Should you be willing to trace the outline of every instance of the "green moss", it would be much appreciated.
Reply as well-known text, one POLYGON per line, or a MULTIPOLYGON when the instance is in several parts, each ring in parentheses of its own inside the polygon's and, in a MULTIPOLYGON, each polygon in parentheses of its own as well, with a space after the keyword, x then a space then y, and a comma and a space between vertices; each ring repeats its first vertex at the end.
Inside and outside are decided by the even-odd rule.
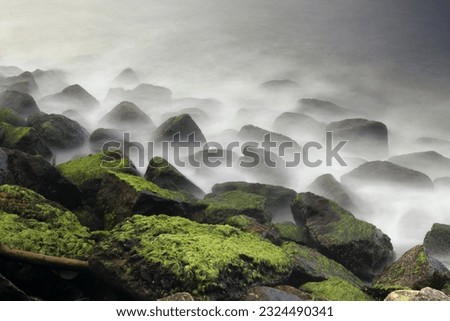
POLYGON ((3 128, 4 132, 4 137, 3 144, 7 147, 11 147, 18 143, 21 139, 22 139, 31 131, 31 127, 15 127, 11 125, 6 123, 2 123, 0 126, 3 128))
POLYGON ((242 282, 247 285, 256 282, 264 283, 269 281, 274 274, 284 275, 289 273, 291 266, 291 261, 285 251, 256 235, 243 232, 230 226, 201 224, 182 218, 163 215, 147 217, 135 215, 112 230, 110 239, 100 244, 100 248, 107 251, 132 244, 130 256, 144 260, 144 266, 159 266, 158 271, 172 276, 180 284, 181 288, 170 289, 175 292, 182 290, 194 290, 201 295, 213 288, 218 288, 226 286, 220 282, 242 282))
POLYGON ((305 227, 294 225, 296 224, 284 223, 277 223, 273 225, 275 229, 279 234, 282 239, 288 241, 292 241, 297 243, 304 244, 308 243, 308 240, 307 231, 305 227))
POLYGON ((0 243, 10 247, 42 254, 75 258, 87 258, 90 254, 93 248, 94 243, 90 238, 90 234, 86 228, 81 225, 73 213, 54 203, 47 200, 37 193, 21 187, 8 185, 2 185, 0 188, 0 243))
POLYGON ((57 166, 63 175, 70 179, 79 186, 90 180, 100 179, 105 175, 112 172, 130 172, 131 164, 129 160, 125 158, 118 158, 120 159, 105 156, 101 153, 91 155, 70 161, 57 166))
POLYGON ((301 290, 311 293, 313 296, 314 300, 344 301, 368 301, 372 299, 357 287, 339 278, 331 278, 325 281, 319 282, 311 282, 307 283, 300 287, 301 290))
POLYGON ((225 223, 229 225, 238 228, 242 230, 246 230, 254 221, 254 219, 244 215, 237 215, 229 218, 225 223))
POLYGON ((9 124, 13 126, 25 126, 26 124, 25 120, 17 113, 11 109, 7 108, 0 108, 0 123, 5 123, 9 124))
POLYGON ((228 217, 239 215, 245 215, 256 219, 262 223, 270 222, 270 216, 266 206, 266 202, 265 198, 255 194, 238 191, 230 191, 216 196, 199 201, 198 204, 206 206, 205 214, 207 223, 218 223, 225 222, 228 217))

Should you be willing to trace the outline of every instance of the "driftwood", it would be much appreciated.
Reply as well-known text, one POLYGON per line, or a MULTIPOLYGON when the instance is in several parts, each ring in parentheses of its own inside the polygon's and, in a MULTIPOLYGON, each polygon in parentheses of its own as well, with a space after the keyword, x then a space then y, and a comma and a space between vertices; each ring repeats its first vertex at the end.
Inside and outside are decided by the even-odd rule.
POLYGON ((0 257, 4 257, 16 261, 36 265, 42 266, 55 269, 71 271, 80 271, 87 270, 89 266, 87 261, 45 255, 32 252, 24 251, 10 248, 4 245, 0 244, 0 257))

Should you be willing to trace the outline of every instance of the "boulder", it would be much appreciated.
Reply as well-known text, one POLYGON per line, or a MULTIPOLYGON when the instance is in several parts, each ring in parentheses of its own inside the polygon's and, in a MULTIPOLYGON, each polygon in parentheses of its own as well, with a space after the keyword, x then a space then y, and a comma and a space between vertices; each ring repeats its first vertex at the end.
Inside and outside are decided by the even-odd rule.
POLYGON ((305 225, 311 238, 315 243, 318 249, 327 256, 337 261, 361 278, 370 279, 382 270, 393 258, 393 248, 388 236, 382 233, 378 228, 371 224, 357 219, 349 212, 345 210, 334 202, 320 196, 308 192, 298 194, 291 206, 294 219, 298 225, 305 225))
POLYGON ((371 160, 383 159, 388 156, 389 145, 388 144, 388 130, 386 125, 381 122, 358 118, 356 119, 347 119, 340 121, 330 123, 326 128, 326 132, 333 132, 333 140, 338 141, 348 141, 344 148, 344 151, 353 155, 371 160))
POLYGON ((185 192, 191 195, 196 198, 202 198, 206 195, 200 188, 193 183, 166 160, 160 157, 153 157, 150 161, 144 176, 146 180, 152 182, 162 188, 178 192, 185 192))
POLYGON ((38 113, 40 114, 35 114, 29 117, 27 122, 29 127, 33 127, 51 148, 60 149, 70 149, 80 147, 85 144, 89 135, 87 131, 76 122, 62 115, 56 114, 50 114, 38 113))
POLYGON ((193 294, 196 299, 221 300, 232 300, 241 299, 246 287, 253 284, 268 285, 280 284, 290 273, 291 263, 287 255, 283 250, 258 236, 244 232, 229 226, 199 224, 183 218, 163 215, 147 217, 135 215, 113 229, 109 235, 99 243, 89 261, 89 265, 93 273, 98 277, 138 300, 153 300, 179 292, 188 292, 193 294))
POLYGON ((194 121, 198 123, 205 123, 210 120, 210 118, 208 114, 203 110, 199 108, 193 107, 191 108, 186 108, 180 109, 175 112, 171 112, 162 114, 161 116, 163 119, 167 119, 182 114, 189 114, 194 121))
POLYGON ((206 139, 201 130, 189 114, 181 114, 181 115, 170 118, 157 127, 154 133, 154 138, 155 142, 164 142, 162 141, 170 142, 174 141, 174 135, 179 134, 180 141, 188 141, 189 137, 195 138, 195 142, 200 142, 202 145, 206 143, 206 139))
POLYGON ((32 95, 39 94, 39 89, 37 84, 32 73, 27 71, 15 76, 13 76, 3 79, 0 84, 0 87, 3 87, 5 89, 20 92, 26 94, 32 95))
POLYGON ((450 159, 434 151, 428 151, 424 152, 420 152, 408 154, 401 155, 389 158, 389 161, 395 164, 415 170, 423 173, 433 179, 449 175, 450 173, 450 159))
POLYGON ((98 128, 92 132, 89 138, 89 144, 92 151, 97 152, 101 151, 104 144, 108 142, 117 142, 122 143, 124 139, 123 133, 117 129, 105 128, 98 128))
POLYGON ((0 109, 0 123, 6 123, 15 127, 22 127, 26 126, 26 122, 24 118, 15 111, 11 109, 7 108, 4 108, 0 109))
POLYGON ((42 195, 48 199, 57 202, 70 209, 73 209, 81 205, 81 195, 76 185, 66 178, 54 167, 47 162, 44 158, 23 153, 19 151, 4 149, 0 149, 0 184, 7 184, 18 185, 32 190, 42 195))
POLYGON ((285 156, 278 153, 280 145, 284 143, 290 143, 291 145, 285 151, 286 154, 290 154, 295 151, 301 151, 301 148, 296 141, 284 135, 272 132, 253 125, 245 125, 239 130, 238 138, 244 141, 254 141, 258 143, 264 142, 266 135, 270 135, 270 141, 278 144, 272 150, 279 156, 285 156))
POLYGON ((273 129, 281 133, 285 133, 292 136, 297 137, 301 137, 303 141, 309 141, 313 140, 322 139, 324 135, 326 124, 318 121, 311 117, 303 114, 290 112, 285 112, 276 118, 273 125, 273 129))
POLYGON ((409 288, 415 290, 419 290, 425 287, 430 287, 440 289, 443 287, 450 276, 449 270, 440 262, 427 254, 423 246, 419 245, 407 251, 400 259, 399 259, 383 271, 384 272, 374 280, 373 288, 382 291, 390 292, 391 289, 397 290, 399 288, 409 288))
POLYGON ((126 131, 145 130, 152 130, 155 126, 152 120, 137 106, 133 103, 127 101, 123 101, 115 107, 100 120, 100 125, 108 127, 115 128, 126 131))
POLYGON ((317 282, 310 282, 305 284, 300 287, 300 290, 304 291, 312 294, 313 300, 322 301, 370 301, 373 299, 365 293, 359 288, 352 284, 346 281, 339 278, 332 278, 325 281, 317 282))
POLYGON ((135 71, 131 68, 125 68, 125 69, 121 71, 113 81, 113 83, 118 85, 121 86, 135 86, 140 83, 139 82, 139 78, 135 71))
POLYGON ((40 93, 43 95, 47 95, 52 94, 56 92, 59 92, 68 86, 66 79, 66 75, 64 71, 55 69, 47 70, 36 69, 32 74, 35 80, 38 85, 40 93))
POLYGON ((90 122, 85 118, 77 111, 72 109, 68 109, 64 111, 63 110, 62 115, 80 124, 82 127, 87 128, 90 126, 90 122))
POLYGON ((90 255, 93 249, 94 243, 90 238, 90 234, 87 229, 80 224, 74 214, 58 204, 47 200, 42 196, 32 191, 22 187, 10 185, 0 185, 0 231, 0 244, 5 245, 11 248, 47 255, 80 259, 87 259, 90 255))
POLYGON ((303 113, 316 119, 327 123, 330 122, 340 120, 347 118, 354 117, 360 115, 360 113, 354 110, 346 108, 339 106, 334 103, 327 101, 316 99, 312 99, 306 98, 298 101, 297 112, 303 113))
POLYGON ((440 291, 433 289, 429 287, 425 287, 419 291, 409 290, 398 290, 390 293, 383 301, 450 301, 450 297, 444 293, 440 291))
POLYGON ((0 93, 0 108, 8 108, 16 112, 23 117, 26 118, 30 115, 36 113, 40 111, 37 105, 35 100, 29 94, 22 93, 15 91, 7 90, 7 91, 0 93))
POLYGON ((24 72, 21 68, 14 66, 0 66, 0 74, 1 74, 6 77, 9 77, 16 76, 24 72))
POLYGON ((226 220, 225 224, 235 227, 245 232, 256 234, 266 239, 270 240, 273 244, 279 245, 283 242, 279 235, 271 224, 263 224, 259 222, 255 219, 251 217, 244 215, 238 215, 230 217, 226 220))
POLYGON ((278 233, 280 238, 282 241, 293 242, 304 245, 309 245, 310 241, 307 229, 303 226, 299 226, 291 222, 287 222, 285 223, 277 223, 273 224, 274 230, 278 233))
POLYGON ((433 183, 428 176, 420 172, 410 169, 385 161, 371 161, 363 164, 357 168, 346 174, 341 177, 341 182, 345 185, 354 188, 388 186, 394 188, 399 188, 427 190, 433 190, 433 183))
POLYGON ((434 223, 430 231, 426 234, 423 245, 425 250, 428 255, 438 260, 444 264, 448 270, 450 267, 450 225, 434 223))
POLYGON ((266 201, 263 197, 253 194, 236 190, 223 193, 224 194, 216 195, 208 194, 204 199, 199 201, 197 204, 205 207, 201 221, 208 223, 215 223, 213 224, 224 223, 230 217, 238 215, 245 215, 254 218, 262 224, 270 222, 270 215, 266 205, 266 201))
POLYGON ((122 88, 115 88, 110 90, 107 95, 104 102, 108 105, 114 106, 123 101, 128 101, 132 102, 138 106, 145 110, 149 109, 165 107, 169 105, 171 101, 172 97, 172 93, 170 89, 164 87, 156 86, 149 84, 140 84, 132 90, 126 90, 122 88))
POLYGON ((6 278, 0 273, 0 300, 3 301, 28 301, 32 299, 25 293, 21 290, 9 280, 6 278))
POLYGON ((62 111, 68 109, 73 109, 77 111, 89 112, 98 109, 100 105, 99 101, 88 92, 84 88, 77 84, 64 88, 61 92, 55 94, 46 96, 39 100, 39 104, 43 109, 61 112, 62 111))
MULTIPOLYGON (((303 301, 304 293, 301 297, 292 293, 287 292, 276 288, 264 286, 253 286, 248 288, 242 299, 244 301, 303 301)), ((302 293, 301 291, 297 290, 298 292, 302 293)))

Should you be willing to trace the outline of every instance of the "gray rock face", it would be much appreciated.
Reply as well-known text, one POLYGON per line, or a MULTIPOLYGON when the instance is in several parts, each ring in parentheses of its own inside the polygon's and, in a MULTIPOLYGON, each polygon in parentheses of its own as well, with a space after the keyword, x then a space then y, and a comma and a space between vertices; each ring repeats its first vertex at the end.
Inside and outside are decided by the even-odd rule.
POLYGON ((273 125, 274 130, 295 137, 301 137, 303 141, 308 141, 316 139, 322 139, 324 135, 326 124, 318 121, 311 117, 303 114, 290 112, 285 112, 276 118, 273 125))
POLYGON ((363 164, 357 168, 341 177, 341 182, 345 185, 356 188, 366 186, 370 187, 385 186, 398 187, 416 189, 429 190, 433 189, 433 183, 428 176, 420 172, 410 169, 385 161, 371 161, 363 164))
POLYGON ((100 120, 100 125, 112 128, 116 128, 122 130, 138 130, 143 129, 150 130, 154 128, 155 126, 153 122, 148 115, 143 112, 140 108, 133 103, 127 101, 123 101, 115 107, 100 120))
POLYGON ((355 119, 348 119, 330 123, 325 130, 333 132, 333 139, 338 140, 347 140, 348 142, 344 148, 344 151, 358 157, 362 157, 370 160, 381 159, 385 158, 388 154, 388 129, 384 123, 359 118, 355 119))
POLYGON ((434 151, 427 151, 425 152, 420 152, 408 154, 401 155, 389 158, 389 161, 398 165, 416 170, 424 173, 433 179, 450 175, 450 159, 434 151))
POLYGON ((15 91, 7 90, 7 91, 0 93, 0 108, 8 108, 13 110, 23 117, 27 118, 30 114, 36 113, 40 111, 37 105, 35 100, 29 94, 22 93, 15 91))
POLYGON ((450 225, 441 224, 435 223, 430 231, 426 234, 423 245, 428 255, 435 258, 441 262, 450 270, 450 225))
POLYGON ((96 98, 94 97, 82 87, 77 84, 66 87, 59 93, 52 95, 46 96, 39 100, 39 104, 43 109, 48 110, 61 112, 68 109, 73 109, 77 111, 84 111, 88 112, 99 108, 100 104, 96 98))
POLYGON ((362 116, 359 112, 346 108, 339 106, 331 102, 317 99, 304 98, 298 101, 297 112, 303 113, 312 117, 320 121, 326 122, 326 123, 353 117, 362 116))
POLYGON ((172 117, 167 120, 159 126, 158 126, 153 135, 155 142, 164 142, 162 141, 170 142, 174 141, 174 136, 179 135, 180 141, 189 141, 189 139, 195 138, 195 141, 205 145, 206 139, 201 130, 189 114, 183 114, 178 116, 172 117))
POLYGON ((295 140, 284 135, 272 132, 253 125, 245 125, 240 129, 238 136, 241 140, 254 141, 259 143, 263 142, 266 135, 270 135, 271 141, 276 142, 278 146, 283 143, 287 142, 292 144, 289 149, 286 149, 286 153, 294 151, 301 151, 301 148, 295 140))

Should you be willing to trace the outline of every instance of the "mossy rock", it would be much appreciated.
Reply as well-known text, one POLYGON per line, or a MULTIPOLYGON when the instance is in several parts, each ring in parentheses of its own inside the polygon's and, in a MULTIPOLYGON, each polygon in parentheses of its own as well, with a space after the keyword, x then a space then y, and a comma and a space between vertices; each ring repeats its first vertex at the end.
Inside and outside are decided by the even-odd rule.
POLYGON ((105 143, 110 142, 122 142, 123 140, 123 133, 120 131, 116 129, 104 128, 98 128, 92 132, 89 138, 89 144, 92 151, 97 152, 101 152, 105 143))
POLYGON ((202 144, 206 144, 206 139, 201 130, 189 114, 180 114, 182 115, 175 116, 168 119, 164 122, 155 130, 154 137, 155 142, 160 142, 167 141, 169 142, 174 140, 174 135, 178 134, 181 141, 189 141, 189 138, 192 134, 194 137, 196 142, 200 142, 202 144))
POLYGON ((228 182, 214 185, 212 189, 212 194, 217 195, 236 190, 248 193, 252 193, 264 197, 266 200, 268 209, 272 218, 287 216, 291 216, 290 204, 294 200, 296 193, 294 190, 286 188, 282 186, 273 185, 256 183, 241 182, 228 182))
POLYGON ((0 123, 0 127, 3 134, 0 143, 1 146, 9 149, 18 150, 27 153, 31 155, 39 155, 49 160, 53 157, 53 153, 35 129, 28 127, 16 127, 10 124, 4 122, 0 123))
MULTIPOLYGON (((295 294, 291 292, 287 292, 283 290, 272 287, 262 286, 255 286, 248 288, 242 300, 245 301, 303 301, 302 297, 295 294)), ((299 289, 298 292, 302 293, 299 289)))
POLYGON ((123 101, 115 107, 103 117, 100 121, 100 125, 129 131, 132 130, 138 130, 153 129, 155 126, 153 122, 148 115, 132 102, 123 101))
POLYGON ((288 255, 280 248, 256 235, 244 232, 229 226, 201 224, 179 217, 171 217, 164 215, 146 217, 137 214, 114 228, 108 237, 98 244, 89 262, 93 273, 132 297, 141 300, 153 300, 179 292, 190 292, 198 299, 240 299, 246 287, 255 284, 272 285, 281 283, 291 272, 291 261, 288 255))
POLYGON ((230 217, 238 215, 245 215, 254 218, 259 222, 263 224, 270 222, 270 215, 267 208, 265 198, 251 193, 247 193, 236 190, 217 195, 210 194, 196 204, 207 206, 205 208, 203 221, 207 223, 211 223, 215 224, 220 223, 224 223, 230 217))
POLYGON ((48 255, 75 258, 87 259, 90 255, 93 249, 94 243, 90 238, 90 233, 85 227, 81 225, 74 214, 61 206, 46 199, 42 196, 32 191, 22 187, 10 185, 0 185, 0 243, 13 248, 48 255))
POLYGON ((329 301, 369 301, 373 299, 365 293, 359 288, 352 284, 342 279, 338 278, 332 278, 325 281, 319 282, 311 282, 307 283, 300 287, 300 289, 306 292, 311 293, 314 299, 320 301, 324 300, 329 301))
POLYGON ((202 198, 206 195, 200 188, 193 183, 166 160, 160 157, 153 157, 150 161, 144 176, 146 180, 154 183, 162 188, 174 191, 181 192, 185 192, 192 195, 194 199, 195 198, 202 198))
POLYGON ((374 280, 373 288, 379 290, 391 290, 395 287, 400 288, 409 288, 415 290, 419 290, 425 287, 431 287, 437 289, 441 289, 450 277, 450 272, 441 262, 429 256, 421 245, 418 245, 408 251, 399 259, 391 265, 380 275, 374 280))
POLYGON ((11 125, 15 127, 24 127, 26 126, 26 122, 24 118, 15 111, 9 108, 1 108, 0 111, 0 123, 6 123, 11 125))
POLYGON ((440 224, 435 223, 432 227, 430 231, 426 234, 423 245, 428 255, 431 256, 440 261, 450 270, 450 225, 440 224))
POLYGON ((363 282, 345 267, 333 260, 328 258, 315 250, 292 242, 286 242, 281 246, 292 259, 293 263, 293 272, 289 280, 289 284, 298 286, 307 282, 327 280, 333 278, 338 277, 358 287, 363 287, 363 282))
POLYGON ((190 198, 183 193, 171 191, 161 188, 155 184, 146 180, 141 177, 119 172, 111 172, 103 178, 100 189, 97 195, 96 206, 97 212, 103 216, 104 228, 110 229, 135 213, 139 213, 143 215, 155 215, 163 212, 169 215, 183 216, 188 217, 195 212, 197 207, 190 203, 190 198))
POLYGON ((8 90, 0 94, 0 108, 8 108, 13 110, 23 117, 27 117, 32 114, 40 111, 37 105, 35 100, 28 94, 15 91, 11 90, 8 90))
POLYGON ((342 264, 356 275, 365 279, 370 279, 381 271, 386 265, 392 261, 393 255, 393 248, 389 237, 383 233, 373 225, 355 218, 351 213, 345 210, 334 202, 327 199, 311 193, 299 193, 291 206, 295 221, 299 225, 305 225, 311 238, 317 246, 320 252, 342 264))
POLYGON ((310 242, 307 229, 303 226, 299 226, 293 223, 288 222, 286 223, 275 223, 274 226, 275 231, 278 233, 282 241, 289 241, 304 245, 308 245, 310 242))
POLYGON ((233 216, 226 220, 226 224, 237 228, 243 231, 259 235, 269 240, 276 245, 280 245, 282 242, 282 240, 272 224, 263 224, 259 223, 256 219, 243 215, 236 215, 238 216, 233 216))

